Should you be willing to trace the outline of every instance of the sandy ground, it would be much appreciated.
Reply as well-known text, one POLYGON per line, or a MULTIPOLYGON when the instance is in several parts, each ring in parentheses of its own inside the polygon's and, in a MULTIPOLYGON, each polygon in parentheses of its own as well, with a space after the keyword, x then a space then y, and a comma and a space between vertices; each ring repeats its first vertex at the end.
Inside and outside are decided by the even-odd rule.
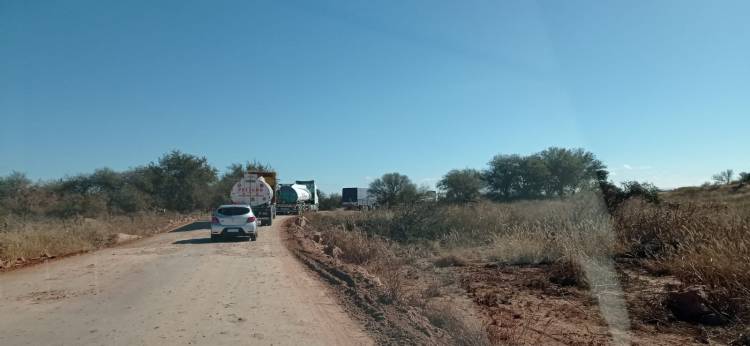
POLYGON ((325 285, 303 268, 282 244, 280 228, 285 218, 280 216, 271 227, 262 227, 257 242, 233 241, 214 243, 210 242, 207 223, 197 223, 174 232, 162 234, 125 245, 35 266, 0 275, 0 345, 161 345, 182 344, 215 345, 238 344, 269 345, 345 345, 372 344, 372 340, 357 323, 349 318, 325 285))

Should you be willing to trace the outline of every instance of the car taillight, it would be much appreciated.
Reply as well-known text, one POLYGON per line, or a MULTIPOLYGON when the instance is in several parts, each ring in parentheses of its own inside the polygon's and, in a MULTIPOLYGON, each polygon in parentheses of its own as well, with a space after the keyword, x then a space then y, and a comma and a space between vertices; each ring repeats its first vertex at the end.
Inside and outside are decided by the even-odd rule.
POLYGON ((216 217, 212 217, 211 222, 213 224, 220 224, 220 222, 218 218, 216 217))
POLYGON ((256 221, 256 217, 252 216, 247 219, 247 223, 251 223, 256 221))

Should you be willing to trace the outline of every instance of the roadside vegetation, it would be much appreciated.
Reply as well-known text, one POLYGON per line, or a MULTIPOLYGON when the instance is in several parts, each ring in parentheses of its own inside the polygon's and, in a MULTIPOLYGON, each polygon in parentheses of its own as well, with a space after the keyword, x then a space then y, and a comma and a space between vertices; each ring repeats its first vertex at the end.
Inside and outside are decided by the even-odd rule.
POLYGON ((319 210, 333 210, 339 208, 341 205, 341 196, 339 193, 335 193, 327 194, 320 190, 317 191, 319 198, 319 210))
MULTIPOLYGON (((485 169, 460 168, 447 172, 438 184, 439 200, 398 172, 386 173, 369 185, 381 208, 366 212, 336 211, 307 215, 306 235, 322 253, 339 262, 360 268, 380 287, 377 303, 397 307, 411 307, 455 344, 479 345, 491 343, 516 344, 543 343, 560 337, 578 344, 608 342, 614 332, 603 327, 609 324, 634 333, 642 344, 656 343, 668 334, 672 341, 743 341, 750 315, 750 174, 725 170, 713 177, 714 183, 663 191, 646 182, 612 183, 605 165, 585 149, 552 148, 530 155, 498 155, 490 159, 485 169), (627 321, 595 307, 620 304, 599 300, 611 296, 622 297, 627 321)), ((174 151, 147 165, 120 172, 107 169, 57 180, 34 182, 19 172, 0 178, 0 268, 33 259, 54 257, 98 248, 136 237, 156 233, 226 201, 232 186, 248 169, 263 170, 271 168, 260 163, 233 164, 222 175, 203 158, 174 151)), ((334 210, 340 205, 341 195, 319 192, 321 210, 334 210)))
MULTIPOLYGON (((606 167, 587 151, 553 148, 529 156, 497 155, 483 171, 471 169, 450 170, 438 184, 443 196, 439 203, 425 203, 408 177, 395 173, 386 174, 371 185, 383 209, 367 212, 337 212, 307 216, 319 242, 342 262, 358 265, 379 278, 387 301, 397 301, 417 307, 435 326, 443 328, 447 322, 433 315, 445 309, 446 294, 459 285, 485 314, 484 337, 476 338, 476 327, 465 331, 472 339, 507 344, 553 341, 555 332, 565 333, 566 324, 605 324, 602 317, 563 320, 539 316, 529 319, 511 314, 504 318, 502 304, 514 304, 502 295, 521 290, 539 291, 553 299, 561 294, 569 297, 565 304, 579 304, 583 312, 590 308, 590 301, 579 297, 583 291, 601 299, 603 286, 622 286, 625 309, 636 340, 647 343, 712 340, 744 342, 750 320, 750 260, 750 189, 746 172, 737 181, 726 171, 716 176, 717 184, 665 192, 646 182, 627 182, 617 185, 609 181, 606 167), (529 273, 519 286, 505 291, 487 288, 502 286, 518 271, 529 273)), ((605 328, 602 340, 595 332, 569 340, 585 343, 607 342, 605 328)), ((537 306, 530 294, 523 310, 537 306)), ((549 303, 539 304, 540 315, 553 313, 543 310, 549 303)), ((476 326, 476 319, 466 318, 466 325, 476 326)), ((453 323, 451 334, 462 335, 453 323)), ((461 317, 461 313, 453 311, 449 315, 461 317)))
POLYGON ((94 249, 117 242, 120 233, 137 236, 147 235, 206 211, 213 206, 228 202, 229 193, 234 183, 248 170, 268 170, 269 166, 255 162, 232 165, 220 176, 217 169, 209 165, 206 158, 174 151, 164 155, 157 161, 121 172, 105 168, 99 169, 90 174, 83 174, 55 180, 33 182, 21 173, 15 172, 0 178, 0 268, 25 262, 29 259, 58 256, 94 249))

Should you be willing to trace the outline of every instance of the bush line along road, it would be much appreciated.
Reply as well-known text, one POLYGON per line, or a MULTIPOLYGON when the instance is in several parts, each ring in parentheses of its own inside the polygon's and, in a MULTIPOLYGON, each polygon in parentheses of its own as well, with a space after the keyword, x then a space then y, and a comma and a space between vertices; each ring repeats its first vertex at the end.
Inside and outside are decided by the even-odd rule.
POLYGON ((89 344, 115 345, 160 344, 313 344, 328 345, 372 344, 371 340, 359 325, 352 321, 328 293, 328 288, 303 268, 282 244, 281 229, 289 217, 279 216, 272 226, 261 227, 257 242, 236 241, 210 242, 208 222, 197 222, 173 231, 112 248, 2 274, 0 282, 0 345, 66 345, 89 344))

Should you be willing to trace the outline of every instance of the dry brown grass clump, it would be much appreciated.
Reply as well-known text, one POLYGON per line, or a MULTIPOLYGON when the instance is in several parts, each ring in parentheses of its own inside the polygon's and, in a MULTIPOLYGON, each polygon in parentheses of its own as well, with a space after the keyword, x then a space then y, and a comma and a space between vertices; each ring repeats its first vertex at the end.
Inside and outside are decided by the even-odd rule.
POLYGON ((438 258, 433 262, 435 266, 440 268, 447 267, 454 267, 465 266, 467 263, 466 259, 454 254, 447 254, 449 255, 442 256, 438 258))
POLYGON ((431 324, 446 331, 450 336, 454 345, 478 346, 491 345, 486 329, 481 323, 462 316, 460 312, 446 304, 433 304, 425 307, 424 312, 431 324))
POLYGON ((616 216, 620 250, 625 254, 633 257, 650 259, 650 264, 674 275, 686 286, 695 285, 703 286, 712 307, 727 318, 746 323, 750 318, 750 213, 720 204, 697 204, 654 206, 632 200, 617 212, 616 216))
POLYGON ((575 286, 584 289, 589 289, 589 283, 582 265, 578 261, 570 259, 562 259, 552 265, 552 269, 549 273, 550 277, 549 278, 550 282, 563 286, 575 286))
POLYGON ((361 265, 365 265, 383 257, 389 251, 383 241, 379 239, 374 239, 363 232, 358 230, 346 231, 340 228, 331 228, 329 229, 321 229, 324 241, 329 246, 335 246, 343 251, 339 258, 346 262, 361 265))

